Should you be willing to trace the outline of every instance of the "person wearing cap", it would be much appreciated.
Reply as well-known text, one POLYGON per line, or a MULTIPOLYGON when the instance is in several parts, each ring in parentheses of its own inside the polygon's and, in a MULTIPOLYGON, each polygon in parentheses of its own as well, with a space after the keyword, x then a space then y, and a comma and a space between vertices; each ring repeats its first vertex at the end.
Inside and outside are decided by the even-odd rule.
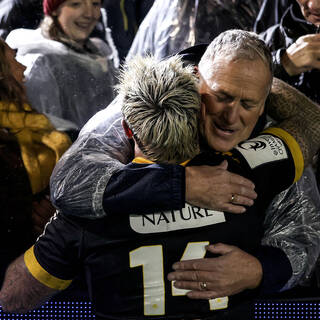
POLYGON ((26 84, 27 94, 31 105, 36 107, 38 111, 48 114, 54 124, 65 129, 78 131, 87 121, 95 113, 106 106, 114 97, 113 88, 115 84, 116 58, 117 54, 111 42, 107 43, 97 38, 89 38, 100 17, 101 0, 43 0, 43 9, 45 16, 38 29, 34 30, 24 29, 18 29, 11 32, 6 39, 11 48, 17 49, 17 58, 27 66, 26 75, 26 84))

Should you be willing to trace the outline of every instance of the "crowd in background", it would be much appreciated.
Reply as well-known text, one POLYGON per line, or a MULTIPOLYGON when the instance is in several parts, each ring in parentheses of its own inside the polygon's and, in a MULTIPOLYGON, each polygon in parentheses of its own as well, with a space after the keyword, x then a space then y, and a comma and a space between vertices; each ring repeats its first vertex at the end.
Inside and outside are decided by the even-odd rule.
MULTIPOLYGON (((260 35, 272 52, 274 75, 296 88, 316 103, 320 103, 319 90, 320 48, 320 3, 316 1, 314 7, 307 6, 308 1, 296 0, 139 0, 105 0, 101 5, 99 1, 75 0, 79 4, 70 10, 69 3, 73 1, 25 0, 0 0, 0 7, 0 102, 0 155, 1 213, 0 276, 2 281, 7 265, 30 246, 43 229, 45 224, 54 213, 55 209, 50 200, 49 179, 55 165, 62 155, 77 138, 80 131, 85 132, 91 130, 89 119, 116 99, 115 87, 118 81, 118 72, 125 60, 129 61, 138 55, 153 55, 159 60, 192 46, 206 44, 210 42, 223 31, 231 29, 254 31, 260 35), (80 26, 77 30, 70 21, 80 26)), ((275 199, 269 210, 273 212, 286 203, 298 196, 290 190, 275 199)), ((203 52, 200 45, 195 51, 184 53, 192 62, 197 55, 201 56, 203 52)), ((87 188, 79 189, 79 196, 86 198, 87 188)), ((318 213, 319 207, 315 206, 310 210, 318 213)), ((312 277, 317 280, 317 268, 312 277)), ((317 159, 313 169, 317 173, 317 159)), ((302 210, 294 207, 287 210, 302 210)))

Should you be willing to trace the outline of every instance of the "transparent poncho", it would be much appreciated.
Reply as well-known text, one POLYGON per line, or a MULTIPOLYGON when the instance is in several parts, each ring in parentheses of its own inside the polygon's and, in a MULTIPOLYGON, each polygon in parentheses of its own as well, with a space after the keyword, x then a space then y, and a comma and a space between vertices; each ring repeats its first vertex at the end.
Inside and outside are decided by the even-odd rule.
POLYGON ((201 43, 206 43, 210 42, 218 35, 222 32, 229 29, 237 29, 252 30, 262 0, 253 1, 251 0, 231 0, 227 1, 221 0, 156 0, 143 21, 140 25, 127 57, 129 59, 138 54, 143 56, 147 54, 153 54, 158 58, 162 58, 180 51, 188 47, 201 43))
POLYGON ((25 85, 29 102, 33 108, 39 112, 46 114, 58 129, 80 129, 94 114, 107 106, 114 98, 114 86, 116 82, 116 69, 113 62, 115 54, 111 46, 97 38, 90 38, 90 45, 95 53, 80 53, 60 42, 44 38, 40 30, 18 29, 13 31, 8 35, 7 42, 11 47, 18 50, 16 58, 28 68, 25 72, 26 80, 25 85), (59 119, 63 120, 60 124, 59 119))
MULTIPOLYGON (((81 131, 78 139, 64 155, 55 168, 51 180, 52 200, 56 207, 62 212, 69 214, 93 219, 105 216, 107 213, 103 210, 102 201, 104 191, 111 175, 121 169, 131 159, 133 151, 131 145, 125 135, 121 123, 122 118, 121 111, 121 103, 120 99, 115 99, 111 105, 94 116, 81 131)), ((289 258, 293 269, 293 275, 283 289, 288 289, 299 283, 308 279, 317 259, 320 249, 320 221, 319 216, 320 200, 315 178, 312 169, 308 168, 300 180, 287 190, 279 194, 273 201, 266 212, 265 225, 265 233, 262 244, 281 248, 289 258)))

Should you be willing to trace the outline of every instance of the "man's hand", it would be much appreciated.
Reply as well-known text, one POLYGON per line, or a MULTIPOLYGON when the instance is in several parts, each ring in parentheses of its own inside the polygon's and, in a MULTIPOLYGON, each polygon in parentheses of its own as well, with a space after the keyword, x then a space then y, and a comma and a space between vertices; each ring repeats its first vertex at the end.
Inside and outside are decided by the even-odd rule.
POLYGON ((186 167, 186 201, 193 205, 205 208, 233 213, 242 213, 246 211, 245 206, 251 206, 254 202, 253 200, 258 196, 254 190, 254 184, 249 180, 231 172, 227 171, 227 161, 223 161, 219 166, 194 166, 186 167))
POLYGON ((309 70, 314 69, 320 69, 320 34, 310 34, 301 37, 286 50, 281 59, 281 62, 284 68, 290 76, 296 75, 309 70))
POLYGON ((216 258, 209 258, 188 260, 177 262, 173 265, 174 272, 168 274, 168 280, 175 281, 174 286, 181 289, 192 290, 186 294, 188 297, 194 299, 209 299, 232 295, 240 292, 246 289, 254 289, 260 285, 262 278, 262 267, 259 261, 253 256, 234 246, 219 243, 207 246, 207 250, 213 253, 222 255, 216 258), (206 283, 206 290, 201 289, 201 283, 206 283))

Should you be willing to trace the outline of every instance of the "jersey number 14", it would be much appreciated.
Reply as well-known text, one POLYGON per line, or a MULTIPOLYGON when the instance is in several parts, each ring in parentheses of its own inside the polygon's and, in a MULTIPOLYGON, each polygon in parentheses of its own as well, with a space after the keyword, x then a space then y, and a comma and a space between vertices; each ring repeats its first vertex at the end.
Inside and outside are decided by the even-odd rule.
MULTIPOLYGON (((165 315, 165 289, 163 265, 163 249, 162 245, 155 245, 151 246, 142 246, 134 250, 129 253, 130 263, 130 267, 133 268, 142 266, 144 294, 144 315, 148 316, 165 315)), ((205 247, 210 242, 189 242, 186 247, 181 259, 182 260, 186 260, 203 258, 206 252, 205 247)), ((219 298, 208 300, 210 310, 214 310, 227 308, 228 304, 228 297, 219 298)), ((172 296, 181 296, 185 295, 189 291, 175 288, 172 282, 172 296)))

